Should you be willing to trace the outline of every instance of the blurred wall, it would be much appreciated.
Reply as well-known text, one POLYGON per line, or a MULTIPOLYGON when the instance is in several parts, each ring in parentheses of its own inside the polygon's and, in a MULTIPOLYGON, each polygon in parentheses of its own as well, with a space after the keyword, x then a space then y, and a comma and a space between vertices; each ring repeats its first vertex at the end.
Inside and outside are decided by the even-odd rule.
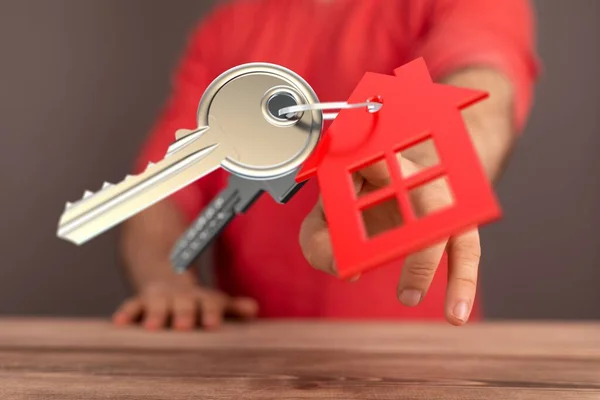
MULTIPOLYGON (((153 2, 142 0, 0 0, 0 213, 0 314, 108 315, 129 292, 117 266, 114 230, 78 248, 55 237, 56 225, 66 199, 76 199, 95 183, 122 179, 168 93, 170 73, 184 45, 187 33, 211 5, 212 1, 186 0, 153 2)), ((514 318, 600 318, 600 237, 596 229, 600 222, 600 93, 599 66, 600 4, 597 0, 540 0, 535 2, 539 21, 539 50, 544 63, 544 75, 537 91, 537 105, 509 169, 498 189, 505 212, 504 221, 483 229, 484 257, 481 274, 487 317, 514 318)))
POLYGON ((539 0, 534 2, 539 24, 539 52, 544 64, 542 76, 537 89, 536 104, 529 123, 507 172, 498 189, 505 214, 504 221, 487 229, 483 235, 485 258, 481 268, 487 316, 511 318, 600 318, 600 173, 600 79, 598 66, 600 62, 600 0, 539 0))

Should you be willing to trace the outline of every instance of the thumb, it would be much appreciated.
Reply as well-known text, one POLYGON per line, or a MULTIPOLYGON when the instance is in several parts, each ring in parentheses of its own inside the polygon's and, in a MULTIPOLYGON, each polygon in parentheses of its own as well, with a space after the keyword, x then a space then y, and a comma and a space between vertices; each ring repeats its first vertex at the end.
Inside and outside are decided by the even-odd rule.
POLYGON ((305 258, 310 265, 314 268, 328 273, 335 274, 335 269, 333 265, 333 253, 331 245, 330 235, 324 213, 321 200, 320 198, 315 206, 303 221, 300 230, 299 238, 301 249, 305 258))

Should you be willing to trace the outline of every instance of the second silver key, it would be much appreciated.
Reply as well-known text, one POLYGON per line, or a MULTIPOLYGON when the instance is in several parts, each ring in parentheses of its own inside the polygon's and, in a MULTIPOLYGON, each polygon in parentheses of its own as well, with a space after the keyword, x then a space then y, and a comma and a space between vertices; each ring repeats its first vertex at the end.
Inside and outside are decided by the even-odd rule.
POLYGON ((227 187, 219 193, 188 228, 175 245, 170 256, 173 268, 178 272, 182 272, 189 268, 193 262, 197 259, 236 216, 246 212, 266 191, 277 203, 284 204, 304 185, 295 181, 297 169, 288 174, 271 180, 251 180, 237 176, 233 174, 229 176, 227 187))

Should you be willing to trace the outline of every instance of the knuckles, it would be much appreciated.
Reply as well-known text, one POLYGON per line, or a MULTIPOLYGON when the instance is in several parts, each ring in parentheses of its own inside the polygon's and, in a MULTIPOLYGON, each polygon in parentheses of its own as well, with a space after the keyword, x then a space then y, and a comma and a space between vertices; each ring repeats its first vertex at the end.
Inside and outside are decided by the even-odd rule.
POLYGON ((420 259, 416 258, 418 259, 413 259, 407 262, 405 267, 407 272, 413 277, 425 279, 430 279, 435 272, 438 266, 438 262, 436 261, 420 259))
POLYGON ((457 276, 452 278, 452 280, 457 283, 458 283, 462 286, 466 287, 472 292, 476 291, 477 287, 477 283, 475 279, 473 278, 467 277, 457 276))

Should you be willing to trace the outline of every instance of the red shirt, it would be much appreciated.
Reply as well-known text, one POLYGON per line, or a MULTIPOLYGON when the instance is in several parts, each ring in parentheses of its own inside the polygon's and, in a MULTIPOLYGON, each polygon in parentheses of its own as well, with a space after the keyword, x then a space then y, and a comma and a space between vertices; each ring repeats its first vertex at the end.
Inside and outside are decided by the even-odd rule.
MULTIPOLYGON (((395 68, 417 57, 424 57, 435 80, 465 66, 479 64, 493 66, 507 75, 516 89, 514 116, 517 127, 522 127, 530 106, 533 80, 536 72, 532 12, 527 0, 484 1, 480 0, 257 0, 236 2, 218 7, 195 31, 175 76, 172 95, 146 144, 138 161, 139 166, 162 159, 178 128, 196 128, 196 111, 199 100, 208 84, 223 71, 242 63, 262 61, 282 65, 301 75, 313 88, 321 101, 345 101, 366 71, 392 74, 395 68)), ((404 307, 396 298, 396 287, 401 271, 401 262, 395 262, 365 274, 358 282, 348 283, 314 270, 303 259, 298 239, 300 225, 318 198, 317 184, 311 180, 287 205, 278 205, 266 194, 246 214, 237 217, 217 242, 215 265, 220 287, 231 294, 251 296, 260 302, 262 317, 397 318, 440 319, 444 317, 444 302, 446 282, 446 261, 445 257, 423 302, 415 308, 404 307)), ((226 172, 219 170, 174 194, 171 199, 191 221, 214 195, 225 186, 226 172)), ((477 318, 480 309, 476 303, 472 316, 477 318)))

